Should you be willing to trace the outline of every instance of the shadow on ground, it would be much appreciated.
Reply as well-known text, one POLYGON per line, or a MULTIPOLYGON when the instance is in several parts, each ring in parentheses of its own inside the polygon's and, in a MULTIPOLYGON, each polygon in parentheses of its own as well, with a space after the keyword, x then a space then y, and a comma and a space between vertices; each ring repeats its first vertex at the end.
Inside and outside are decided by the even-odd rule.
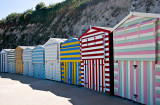
POLYGON ((14 74, 0 73, 0 78, 10 78, 10 79, 18 81, 24 84, 29 84, 30 87, 35 90, 49 91, 58 96, 65 97, 65 98, 69 98, 72 100, 68 100, 74 105, 136 105, 137 103, 124 99, 114 96, 109 96, 106 94, 105 94, 84 88, 82 88, 78 86, 69 85, 64 83, 48 80, 39 79, 31 77, 24 76, 22 75, 14 74))

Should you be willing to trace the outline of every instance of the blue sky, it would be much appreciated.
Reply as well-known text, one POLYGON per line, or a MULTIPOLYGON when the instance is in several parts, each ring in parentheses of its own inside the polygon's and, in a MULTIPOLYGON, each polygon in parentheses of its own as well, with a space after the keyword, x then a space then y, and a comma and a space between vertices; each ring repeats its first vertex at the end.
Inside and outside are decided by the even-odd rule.
POLYGON ((0 21, 3 17, 4 18, 9 14, 14 12, 19 13, 21 13, 28 9, 32 9, 31 8, 35 9, 35 7, 38 3, 43 2, 48 6, 50 4, 59 3, 57 2, 65 1, 63 0, 0 0, 0 21))

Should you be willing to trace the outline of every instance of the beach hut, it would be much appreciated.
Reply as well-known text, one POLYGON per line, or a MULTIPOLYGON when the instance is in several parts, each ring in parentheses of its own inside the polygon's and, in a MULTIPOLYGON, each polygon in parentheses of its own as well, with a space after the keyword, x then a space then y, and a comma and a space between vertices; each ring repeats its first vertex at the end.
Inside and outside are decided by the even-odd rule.
POLYGON ((15 66, 14 53, 14 49, 3 49, 1 52, 1 59, 2 57, 1 61, 1 65, 0 63, 1 67, 0 65, 1 69, 0 67, 1 71, 1 72, 5 72, 14 73, 15 71, 15 66))
POLYGON ((7 63, 8 68, 7 66, 8 69, 8 72, 11 73, 15 73, 15 54, 14 50, 16 49, 5 49, 5 50, 7 53, 7 59, 8 65, 7 63))
POLYGON ((33 76, 33 70, 32 57, 32 51, 34 47, 33 45, 33 47, 31 46, 23 50, 22 56, 23 64, 23 75, 29 76, 33 76))
POLYGON ((81 68, 80 63, 80 43, 78 39, 74 38, 70 38, 61 44, 60 53, 61 69, 61 76, 62 82, 69 83, 67 84, 81 85, 81 70, 80 66, 81 68))
POLYGON ((45 79, 45 69, 44 58, 45 60, 44 55, 44 46, 40 45, 36 46, 32 51, 32 56, 33 70, 33 76, 37 78, 45 79))
POLYGON ((113 37, 112 33, 110 33, 111 28, 103 27, 90 27, 87 31, 82 34, 78 39, 80 40, 81 62, 81 83, 82 87, 84 87, 98 91, 99 91, 110 94, 111 96, 113 93, 113 53, 112 48, 113 50, 113 42, 112 37, 113 37))
POLYGON ((149 13, 129 12, 131 13, 127 16, 119 23, 113 28, 114 42, 114 94, 123 97, 143 104, 152 105, 160 105, 160 51, 160 20, 159 22, 160 15, 158 14, 149 13))
POLYGON ((7 52, 3 49, 1 52, 1 65, 0 63, 1 67, 1 72, 8 72, 7 65, 7 52))
POLYGON ((27 48, 28 47, 30 46, 18 46, 17 48, 16 46, 15 53, 15 73, 19 74, 23 74, 23 67, 22 56, 23 50, 27 48))
POLYGON ((65 39, 54 38, 50 38, 44 45, 45 53, 45 78, 48 79, 59 81, 61 81, 61 76, 60 61, 60 45, 63 41, 64 42, 65 39))

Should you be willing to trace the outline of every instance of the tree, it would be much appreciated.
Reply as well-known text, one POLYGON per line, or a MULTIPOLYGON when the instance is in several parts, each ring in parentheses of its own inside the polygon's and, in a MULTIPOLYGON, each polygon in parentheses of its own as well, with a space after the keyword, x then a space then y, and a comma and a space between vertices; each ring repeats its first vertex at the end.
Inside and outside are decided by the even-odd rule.
POLYGON ((28 10, 24 12, 24 18, 25 20, 29 20, 31 16, 32 12, 33 14, 33 9, 28 9, 28 10))
POLYGON ((38 10, 42 8, 46 7, 45 3, 43 2, 39 3, 38 3, 35 8, 37 9, 35 10, 38 10))
POLYGON ((9 23, 16 22, 22 14, 18 13, 13 13, 9 14, 6 18, 7 23, 9 23))

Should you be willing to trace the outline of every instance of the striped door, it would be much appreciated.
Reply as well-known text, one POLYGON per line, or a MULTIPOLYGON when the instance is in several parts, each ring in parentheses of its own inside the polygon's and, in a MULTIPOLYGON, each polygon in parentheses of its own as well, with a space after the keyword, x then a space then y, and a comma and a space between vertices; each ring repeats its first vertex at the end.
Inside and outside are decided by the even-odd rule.
POLYGON ((24 61, 23 64, 23 75, 24 75, 28 76, 29 74, 29 61, 24 61))
POLYGON ((1 71, 0 72, 8 72, 7 69, 7 58, 6 53, 1 53, 1 71))
POLYGON ((15 61, 15 73, 19 74, 17 73, 19 73, 19 67, 18 69, 19 65, 18 67, 18 61, 15 61))
POLYGON ((33 76, 33 66, 32 61, 29 61, 29 76, 33 76))
POLYGON ((15 64, 15 73, 19 74, 19 63, 16 59, 15 64))
POLYGON ((33 75, 34 77, 44 79, 45 77, 44 64, 40 63, 35 63, 34 65, 33 63, 33 67, 34 71, 33 69, 33 75))
POLYGON ((37 78, 38 78, 38 73, 39 75, 38 71, 39 73, 38 68, 38 64, 34 63, 33 64, 33 76, 37 78))
MULTIPOLYGON (((156 64, 155 68, 156 66, 155 71, 155 91, 154 89, 155 93, 155 105, 160 105, 160 64, 158 61, 158 64, 156 64)), ((154 78, 154 77, 153 76, 153 78, 154 78)))
POLYGON ((38 64, 38 66, 39 78, 40 78, 44 79, 45 77, 45 72, 44 68, 45 70, 44 64, 38 64))
POLYGON ((61 72, 58 70, 60 70, 60 66, 58 62, 56 61, 58 60, 46 60, 45 63, 45 78, 48 79, 59 81, 61 81, 61 72))
POLYGON ((52 68, 53 69, 55 68, 52 67, 53 65, 54 64, 49 61, 45 61, 45 75, 46 79, 54 79, 52 78, 53 72, 52 68))
POLYGON ((141 103, 149 105, 154 105, 155 103, 155 67, 155 62, 153 61, 117 61, 119 62, 115 62, 114 67, 114 83, 115 95, 116 95, 130 99, 135 101, 141 103))
POLYGON ((61 62, 61 71, 62 75, 61 73, 62 82, 69 83, 67 84, 81 85, 81 75, 80 62, 74 61, 76 62, 72 61, 74 62, 61 62))
POLYGON ((14 71, 18 74, 23 74, 23 62, 21 60, 17 60, 15 65, 16 67, 15 66, 16 71, 14 71))
POLYGON ((19 74, 23 74, 23 62, 21 60, 19 63, 19 74))
POLYGON ((89 60, 85 59, 83 60, 84 66, 84 87, 91 89, 97 90, 98 91, 105 92, 105 77, 104 64, 104 60, 103 58, 101 59, 87 59, 89 60))
POLYGON ((15 62, 13 61, 9 61, 8 64, 8 72, 11 73, 15 73, 15 62))

